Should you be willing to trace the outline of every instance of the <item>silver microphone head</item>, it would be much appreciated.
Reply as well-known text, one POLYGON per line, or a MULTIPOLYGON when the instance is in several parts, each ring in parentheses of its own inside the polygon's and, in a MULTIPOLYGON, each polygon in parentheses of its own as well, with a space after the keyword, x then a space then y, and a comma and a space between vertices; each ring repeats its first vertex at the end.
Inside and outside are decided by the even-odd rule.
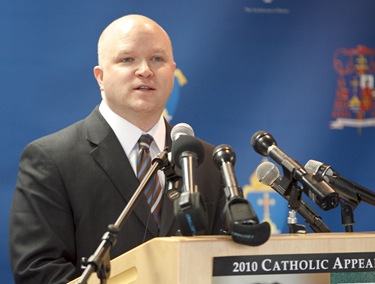
POLYGON ((172 141, 176 141, 181 135, 193 136, 193 137, 195 136, 194 132, 192 128, 189 124, 185 123, 179 123, 172 128, 171 133, 171 137, 172 141))
POLYGON ((268 162, 263 162, 257 167, 256 172, 256 176, 259 181, 264 184, 269 186, 273 184, 275 181, 280 175, 280 173, 278 169, 274 163, 268 162))
POLYGON ((309 160, 305 165, 305 169, 308 173, 312 174, 316 174, 321 166, 323 165, 323 163, 315 160, 309 160))
POLYGON ((318 178, 318 180, 321 179, 326 180, 324 181, 329 182, 329 178, 333 176, 335 174, 334 173, 331 167, 326 164, 323 163, 315 160, 310 160, 306 163, 305 168, 305 169, 308 173, 312 174, 318 178))

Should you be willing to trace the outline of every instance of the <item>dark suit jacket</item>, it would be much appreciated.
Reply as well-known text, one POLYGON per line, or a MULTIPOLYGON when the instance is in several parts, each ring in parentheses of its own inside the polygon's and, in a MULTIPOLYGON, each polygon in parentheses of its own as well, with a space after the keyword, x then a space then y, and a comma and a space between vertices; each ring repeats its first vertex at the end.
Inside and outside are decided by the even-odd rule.
MULTIPOLYGON (((21 156, 17 183, 11 210, 10 225, 10 256, 16 283, 64 283, 77 277, 82 273, 80 266, 82 257, 88 257, 94 253, 109 225, 115 222, 133 194, 139 183, 123 150, 113 131, 96 108, 87 118, 51 135, 38 139, 27 146, 21 156)), ((151 217, 148 223, 149 212, 146 199, 141 195, 132 213, 126 220, 118 236, 118 242, 111 252, 111 258, 119 255, 154 237, 175 235, 179 228, 173 213, 173 203, 164 195, 160 233, 151 217)), ((209 218, 209 225, 203 234, 218 234, 222 224, 221 214, 225 203, 225 198, 221 183, 221 177, 211 158, 214 147, 202 141, 205 151, 205 160, 197 169, 197 184, 206 206, 209 218)), ((171 126, 167 124, 166 145, 171 146, 170 134, 171 126)))

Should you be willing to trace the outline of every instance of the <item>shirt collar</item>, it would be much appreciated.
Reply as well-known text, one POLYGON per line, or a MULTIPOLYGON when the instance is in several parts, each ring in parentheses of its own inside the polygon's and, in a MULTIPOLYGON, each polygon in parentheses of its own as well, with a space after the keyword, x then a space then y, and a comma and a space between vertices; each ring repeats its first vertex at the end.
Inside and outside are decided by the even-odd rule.
MULTIPOLYGON (((100 112, 104 118, 106 120, 113 130, 124 150, 128 157, 133 148, 137 146, 137 143, 140 136, 145 133, 140 129, 112 111, 104 101, 102 101, 99 107, 100 112)), ((165 140, 166 130, 165 121, 162 115, 159 120, 148 133, 154 138, 154 143, 152 143, 151 147, 156 153, 160 153, 164 149, 165 145, 165 140)))

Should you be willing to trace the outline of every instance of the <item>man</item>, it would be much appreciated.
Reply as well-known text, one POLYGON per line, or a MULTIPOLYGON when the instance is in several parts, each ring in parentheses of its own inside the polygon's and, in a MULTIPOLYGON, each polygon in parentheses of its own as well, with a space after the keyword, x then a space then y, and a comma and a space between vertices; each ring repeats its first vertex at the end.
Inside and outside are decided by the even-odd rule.
MULTIPOLYGON (((151 153, 156 154, 172 144, 170 134, 172 126, 164 120, 162 113, 173 87, 175 64, 170 40, 167 34, 157 23, 142 15, 129 15, 112 22, 103 32, 98 41, 98 64, 93 71, 101 91, 102 101, 88 117, 58 132, 34 141, 27 146, 21 156, 17 184, 11 211, 10 224, 10 251, 12 267, 16 283, 65 283, 81 275, 81 257, 88 257, 94 253, 109 225, 115 222, 138 187, 137 166, 138 138, 145 133, 152 135, 151 153)), ((132 213, 127 219, 117 237, 118 242, 111 251, 112 258, 121 254, 154 237, 176 235, 179 227, 173 213, 173 204, 164 193, 161 205, 161 219, 160 228, 150 216, 150 207, 144 195, 140 196, 132 213)), ((225 200, 221 184, 221 177, 212 160, 213 146, 202 141, 206 159, 197 169, 197 184, 208 213, 209 223, 204 234, 218 234, 222 225, 221 216, 225 200)), ((161 183, 166 184, 161 173, 161 183)))

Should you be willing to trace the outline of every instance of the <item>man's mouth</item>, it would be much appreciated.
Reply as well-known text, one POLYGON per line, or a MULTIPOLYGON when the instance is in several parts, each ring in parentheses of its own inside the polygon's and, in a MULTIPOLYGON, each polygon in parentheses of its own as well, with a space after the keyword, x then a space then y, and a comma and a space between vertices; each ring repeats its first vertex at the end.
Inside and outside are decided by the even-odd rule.
POLYGON ((147 86, 139 86, 134 89, 138 90, 156 90, 154 88, 147 86))

